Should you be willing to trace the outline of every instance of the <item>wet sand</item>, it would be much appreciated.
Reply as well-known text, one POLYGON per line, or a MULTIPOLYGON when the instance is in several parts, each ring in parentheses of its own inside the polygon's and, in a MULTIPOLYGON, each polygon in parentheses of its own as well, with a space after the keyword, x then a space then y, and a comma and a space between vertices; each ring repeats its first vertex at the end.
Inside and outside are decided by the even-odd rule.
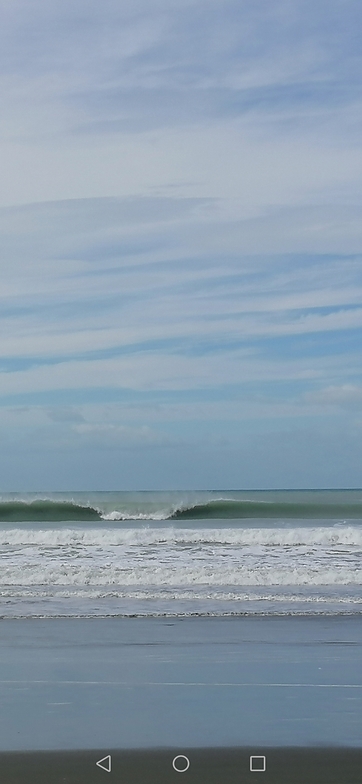
MULTIPOLYGON (((238 749, 331 748, 342 753, 362 748, 362 624, 359 617, 339 617, 230 618, 64 619, 0 621, 0 752, 91 752, 98 748, 105 754, 133 750, 172 749, 184 754, 183 749, 208 750, 238 749)), ((94 773, 107 778, 107 773, 97 768, 94 773)), ((17 779, 9 772, 9 782, 17 779)))

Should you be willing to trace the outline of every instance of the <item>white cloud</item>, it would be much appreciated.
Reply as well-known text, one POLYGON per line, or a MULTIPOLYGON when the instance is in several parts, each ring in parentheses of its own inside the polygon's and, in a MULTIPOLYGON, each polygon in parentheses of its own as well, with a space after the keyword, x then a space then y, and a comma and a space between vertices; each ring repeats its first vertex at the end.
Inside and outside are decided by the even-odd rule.
MULTIPOLYGON (((83 390, 83 395, 87 389, 120 389, 145 391, 164 390, 192 390, 212 388, 221 388, 226 385, 239 385, 252 382, 263 382, 304 381, 318 379, 341 372, 341 368, 348 366, 351 374, 351 357, 343 358, 306 358, 277 360, 263 357, 248 357, 248 353, 239 350, 207 353, 203 356, 190 356, 174 353, 152 351, 144 352, 140 351, 110 359, 88 360, 71 360, 43 366, 33 367, 28 370, 9 371, 0 375, 0 395, 7 395, 58 390, 83 390)), ((353 372, 359 373, 359 368, 353 372)))
POLYGON ((308 402, 330 407, 340 407, 349 409, 353 409, 362 407, 362 386, 351 384, 343 384, 341 385, 333 385, 312 392, 306 393, 305 398, 308 402))

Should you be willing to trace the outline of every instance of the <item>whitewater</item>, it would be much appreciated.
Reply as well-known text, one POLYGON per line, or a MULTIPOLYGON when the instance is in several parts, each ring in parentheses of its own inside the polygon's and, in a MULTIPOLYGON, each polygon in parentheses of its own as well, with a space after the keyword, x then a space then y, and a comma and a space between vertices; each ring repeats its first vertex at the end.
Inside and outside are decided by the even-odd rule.
POLYGON ((7 494, 0 497, 0 616, 5 618, 125 616, 253 615, 362 614, 362 491, 343 491, 282 491, 186 493, 119 493, 7 494))

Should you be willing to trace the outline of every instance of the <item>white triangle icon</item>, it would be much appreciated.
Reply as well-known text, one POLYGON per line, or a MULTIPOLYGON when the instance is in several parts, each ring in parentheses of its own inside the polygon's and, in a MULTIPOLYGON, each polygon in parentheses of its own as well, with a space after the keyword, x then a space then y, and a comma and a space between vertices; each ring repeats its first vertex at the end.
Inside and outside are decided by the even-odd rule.
POLYGON ((96 762, 96 765, 107 772, 111 773, 111 755, 108 755, 96 762))

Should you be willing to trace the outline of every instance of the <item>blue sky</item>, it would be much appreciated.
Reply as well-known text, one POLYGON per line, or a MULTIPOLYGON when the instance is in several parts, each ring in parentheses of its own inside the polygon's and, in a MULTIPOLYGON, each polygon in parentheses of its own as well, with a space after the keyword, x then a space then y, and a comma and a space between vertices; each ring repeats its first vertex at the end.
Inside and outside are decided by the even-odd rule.
POLYGON ((0 490, 358 487, 362 486, 362 193, 361 4, 356 0, 216 0, 36 1, 3 0, 0 33, 1 148, 0 217, 1 253, 0 490))

